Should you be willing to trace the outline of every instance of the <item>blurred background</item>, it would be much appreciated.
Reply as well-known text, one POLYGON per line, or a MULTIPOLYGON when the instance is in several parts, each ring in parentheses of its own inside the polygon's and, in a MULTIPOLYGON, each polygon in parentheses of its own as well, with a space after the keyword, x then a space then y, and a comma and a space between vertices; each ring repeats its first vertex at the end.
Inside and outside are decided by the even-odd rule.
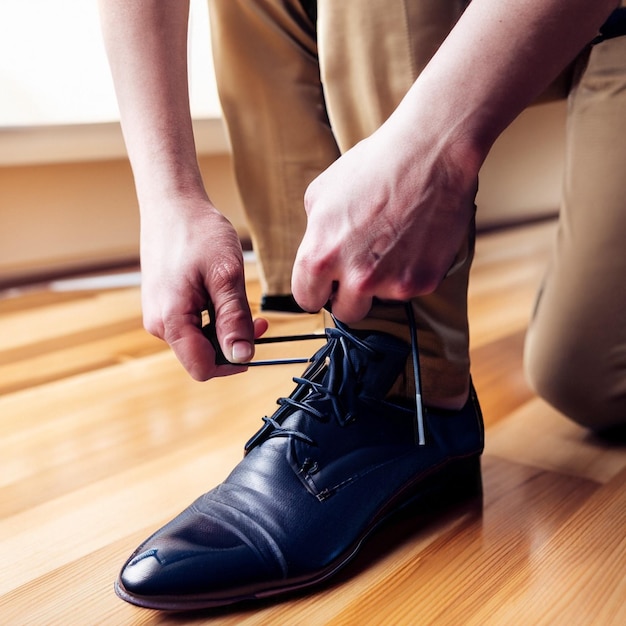
MULTIPOLYGON (((12 286, 83 271, 100 270, 136 264, 138 257, 138 217, 132 178, 122 139, 115 96, 100 35, 96 0, 1 0, 0 5, 0 286, 12 286)), ((554 216, 558 208, 563 162, 565 100, 558 100, 528 108, 498 141, 482 171, 478 202, 479 228, 488 229, 554 216)), ((245 244, 250 239, 231 171, 229 150, 214 82, 206 0, 192 0, 189 48, 191 81, 190 90, 200 164, 210 196, 235 225, 245 244)))

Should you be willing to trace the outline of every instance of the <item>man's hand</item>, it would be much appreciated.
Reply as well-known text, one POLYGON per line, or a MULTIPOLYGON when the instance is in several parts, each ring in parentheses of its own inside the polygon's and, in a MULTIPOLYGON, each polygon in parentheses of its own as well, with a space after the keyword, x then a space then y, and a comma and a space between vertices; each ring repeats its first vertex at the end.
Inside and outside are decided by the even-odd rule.
POLYGON ((333 315, 347 323, 356 322, 367 315, 374 297, 384 300, 404 300, 433 291, 449 271, 460 248, 474 210, 476 176, 467 177, 456 163, 432 146, 421 149, 406 138, 396 137, 382 130, 355 146, 310 184, 305 197, 308 224, 294 267, 292 287, 295 298, 304 309, 316 312, 330 299, 333 315))
POLYGON ((242 253, 239 239, 233 227, 209 202, 189 201, 182 207, 180 200, 175 208, 153 207, 143 211, 141 243, 142 275, 142 297, 145 327, 152 334, 164 340, 170 345, 180 362, 195 380, 205 380, 242 371, 243 367, 216 366, 214 349, 201 330, 201 314, 210 299, 214 305, 218 340, 226 358, 234 363, 245 363, 252 359, 254 352, 253 341, 267 330, 267 321, 260 319, 253 323, 246 296, 242 253))

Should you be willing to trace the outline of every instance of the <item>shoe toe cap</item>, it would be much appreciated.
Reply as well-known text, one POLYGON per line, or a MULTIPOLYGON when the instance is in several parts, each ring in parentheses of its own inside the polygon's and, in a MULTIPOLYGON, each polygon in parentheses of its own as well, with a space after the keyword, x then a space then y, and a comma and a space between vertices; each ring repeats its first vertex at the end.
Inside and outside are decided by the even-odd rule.
POLYGON ((177 528, 165 528, 140 547, 121 570, 118 583, 125 593, 131 596, 152 597, 205 595, 214 593, 218 595, 221 590, 237 588, 244 589, 253 583, 275 578, 277 574, 274 567, 263 558, 253 545, 239 534, 214 523, 209 525, 205 521, 202 525, 190 524, 177 528))

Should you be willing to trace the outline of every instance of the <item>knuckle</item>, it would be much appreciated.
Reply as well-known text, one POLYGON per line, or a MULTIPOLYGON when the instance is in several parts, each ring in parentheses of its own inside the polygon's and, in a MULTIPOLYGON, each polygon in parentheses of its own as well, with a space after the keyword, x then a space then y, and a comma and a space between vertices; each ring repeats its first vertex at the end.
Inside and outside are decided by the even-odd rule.
POLYGON ((218 291, 225 291, 229 292, 236 291, 238 287, 242 284, 244 279, 243 274, 243 265, 240 259, 222 259, 220 262, 213 265, 211 273, 211 285, 218 291))
POLYGON ((160 339, 164 339, 164 325, 162 321, 159 317, 146 313, 143 316, 143 326, 146 331, 150 334, 160 339))
POLYGON ((306 190, 304 196, 304 208, 307 215, 311 214, 314 208, 316 201, 317 180, 313 180, 309 185, 306 190))
POLYGON ((373 293, 378 285, 380 281, 374 268, 363 265, 352 269, 347 275, 342 286, 355 297, 360 298, 373 293))
POLYGON ((180 340, 182 336, 181 331, 180 321, 173 317, 169 317, 164 319, 163 324, 163 333, 162 337, 171 347, 175 344, 180 340))
POLYGON ((372 292, 374 288, 374 277, 370 274, 358 274, 360 275, 353 276, 349 282, 345 286, 351 294, 353 298, 363 298, 372 292))
POLYGON ((412 282, 413 296, 429 294, 435 291, 440 284, 443 276, 441 272, 436 267, 430 266, 420 270, 419 277, 415 277, 412 282))
POLYGON ((227 334, 230 332, 239 332, 242 327, 246 328, 247 332, 251 332, 252 328, 251 316, 248 308, 243 308, 239 302, 230 301, 221 307, 218 316, 221 328, 225 330, 227 334))
POLYGON ((418 295, 418 291, 417 286, 413 283, 410 284, 403 283, 396 285, 393 296, 395 300, 404 301, 409 300, 417 295, 418 295))
POLYGON ((336 255, 332 252, 326 254, 313 250, 305 250, 303 255, 300 258, 300 269, 312 278, 317 279, 321 278, 329 274, 337 266, 336 255))

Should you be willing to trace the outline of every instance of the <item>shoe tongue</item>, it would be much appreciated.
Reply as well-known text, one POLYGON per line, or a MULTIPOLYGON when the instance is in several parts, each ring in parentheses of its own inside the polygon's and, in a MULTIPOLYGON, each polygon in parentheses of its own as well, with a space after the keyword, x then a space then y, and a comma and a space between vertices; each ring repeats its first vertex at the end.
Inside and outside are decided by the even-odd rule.
MULTIPOLYGON (((343 330, 354 336, 372 350, 367 349, 331 328, 326 330, 329 343, 318 351, 311 360, 311 364, 303 374, 303 378, 313 381, 322 388, 326 388, 330 393, 311 389, 308 397, 298 396, 300 385, 288 399, 307 403, 312 409, 335 416, 341 421, 359 413, 359 406, 365 400, 383 401, 398 378, 403 373, 411 347, 405 342, 391 335, 374 331, 354 331, 343 326, 343 330)), ((302 408, 294 408, 297 404, 278 401, 282 405, 274 415, 283 428, 296 432, 311 419, 302 408)), ((245 447, 246 453, 266 441, 277 428, 277 422, 270 420, 249 440, 245 447)))
POLYGON ((340 373, 338 395, 343 396, 350 396, 355 393, 371 398, 384 399, 391 388, 404 370, 410 351, 410 346, 404 341, 389 334, 373 331, 358 331, 350 330, 349 332, 372 349, 371 352, 348 340, 342 342, 347 351, 347 358, 342 367, 350 369, 340 373), (355 382, 359 388, 355 390, 355 382))

